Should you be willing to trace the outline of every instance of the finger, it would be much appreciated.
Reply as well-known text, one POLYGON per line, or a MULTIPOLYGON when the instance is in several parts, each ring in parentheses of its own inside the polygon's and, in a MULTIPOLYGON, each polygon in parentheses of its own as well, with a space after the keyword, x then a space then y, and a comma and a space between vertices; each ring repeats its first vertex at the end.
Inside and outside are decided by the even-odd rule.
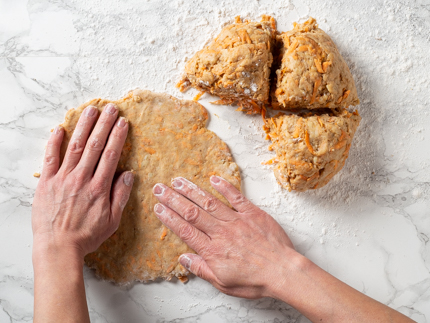
POLYGON ((120 221, 122 213, 129 199, 133 184, 134 180, 134 174, 129 171, 122 173, 115 182, 112 189, 111 212, 115 230, 118 228, 120 221))
POLYGON ((159 220, 178 236, 181 240, 185 242, 188 246, 194 250, 199 253, 204 253, 204 249, 210 241, 209 237, 201 231, 196 228, 186 221, 178 214, 171 209, 164 205, 159 203, 154 206, 154 211, 159 220))
POLYGON ((201 256, 194 254, 187 253, 183 254, 179 257, 179 262, 188 270, 195 275, 209 282, 212 282, 216 280, 216 277, 212 270, 209 267, 206 262, 201 256))
POLYGON ((67 149, 61 168, 64 172, 69 173, 74 169, 79 162, 92 127, 96 119, 98 114, 98 110, 93 106, 88 106, 81 115, 74 131, 71 139, 68 145, 67 149))
POLYGON ((60 158, 60 150, 62 142, 64 135, 64 130, 61 126, 57 126, 52 133, 47 144, 43 165, 42 172, 42 176, 41 174, 42 179, 47 178, 54 176, 57 172, 59 168, 60 158))
POLYGON ((95 167, 99 160, 103 150, 105 147, 107 139, 117 118, 118 111, 115 105, 110 103, 105 106, 88 140, 84 151, 82 157, 79 162, 79 167, 82 167, 84 172, 88 175, 93 175, 95 167))
POLYGON ((110 188, 120 157, 127 135, 128 131, 128 122, 126 118, 120 117, 115 125, 112 130, 105 148, 103 152, 98 166, 95 173, 94 178, 95 183, 102 188, 111 190, 110 188))
POLYGON ((179 177, 172 180, 172 187, 181 194, 187 198, 195 203, 211 215, 219 219, 226 220, 231 219, 234 211, 211 194, 184 178, 179 177))
POLYGON ((153 187, 153 192, 160 202, 168 207, 174 211, 178 214, 185 220, 192 225, 198 229, 208 234, 218 226, 217 220, 209 214, 192 202, 180 194, 171 189, 164 184, 158 183, 153 187))
POLYGON ((217 176, 211 176, 210 180, 213 187, 229 201, 230 203, 238 212, 243 213, 251 211, 256 208, 254 204, 253 204, 239 191, 230 183, 221 177, 217 176))

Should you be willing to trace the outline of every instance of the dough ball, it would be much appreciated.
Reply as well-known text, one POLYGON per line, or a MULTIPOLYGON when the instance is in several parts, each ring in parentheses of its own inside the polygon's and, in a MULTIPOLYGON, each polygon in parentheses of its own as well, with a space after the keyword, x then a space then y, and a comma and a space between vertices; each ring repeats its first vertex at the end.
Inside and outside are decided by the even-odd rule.
POLYGON ((210 45, 195 54, 186 64, 184 78, 179 82, 178 86, 183 92, 191 86, 203 92, 208 92, 221 98, 214 104, 239 104, 239 109, 249 113, 260 113, 264 104, 268 104, 270 88, 269 78, 273 59, 271 51, 274 43, 276 28, 276 21, 271 17, 264 15, 261 22, 241 21, 240 17, 236 17, 236 23, 226 26, 210 45))
POLYGON ((279 109, 301 108, 305 107, 309 109, 346 107, 359 104, 355 83, 348 67, 331 38, 323 31, 319 29, 315 19, 311 18, 303 24, 294 23, 294 29, 277 36, 277 41, 280 45, 279 59, 281 59, 280 66, 276 73, 276 86, 273 87, 272 100, 273 107, 279 109))
POLYGON ((279 184, 289 190, 303 191, 322 187, 327 184, 332 177, 342 169, 347 158, 353 137, 361 119, 357 112, 351 113, 344 109, 335 110, 325 109, 319 109, 290 115, 282 114, 275 117, 266 119, 264 128, 272 144, 268 149, 276 152, 274 172, 279 184))

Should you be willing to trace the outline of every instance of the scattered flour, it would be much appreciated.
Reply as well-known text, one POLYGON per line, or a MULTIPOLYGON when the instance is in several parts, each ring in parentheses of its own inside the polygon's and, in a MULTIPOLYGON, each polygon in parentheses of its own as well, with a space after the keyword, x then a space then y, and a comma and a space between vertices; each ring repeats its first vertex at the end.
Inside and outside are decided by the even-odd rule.
MULTIPOLYGON (((258 21, 262 14, 274 15, 278 22, 278 30, 283 31, 291 29, 294 21, 304 21, 310 16, 315 17, 322 28, 332 37, 348 64, 354 77, 361 103, 358 109, 362 117, 362 121, 354 139, 348 160, 343 170, 324 188, 303 193, 288 192, 280 188, 276 182, 270 166, 260 165, 274 155, 267 150, 267 143, 261 130, 262 122, 260 116, 246 116, 234 111, 234 108, 209 105, 215 99, 206 94, 201 100, 212 116, 209 127, 228 143, 242 172, 245 194, 277 219, 297 242, 306 236, 321 243, 344 243, 369 234, 363 232, 360 219, 367 212, 361 206, 374 204, 402 214, 410 199, 422 199, 428 196, 430 177, 430 159, 409 158, 428 143, 429 97, 430 80, 427 74, 430 33, 428 26, 429 10, 415 3, 384 0, 382 5, 375 6, 371 0, 349 3, 346 11, 331 1, 257 0, 212 0, 197 2, 180 0, 164 1, 84 1, 70 0, 66 9, 58 3, 58 10, 67 10, 74 29, 66 34, 71 34, 69 47, 62 48, 62 53, 73 58, 69 78, 73 79, 81 92, 80 102, 97 96, 113 99, 121 97, 130 89, 138 87, 158 92, 166 92, 180 98, 192 98, 197 92, 180 93, 174 86, 182 74, 185 62, 212 40, 224 26, 232 22, 237 15, 258 21), (412 180, 399 187, 408 176, 420 179, 419 188, 412 180)), ((33 14, 44 14, 45 7, 31 4, 33 14)), ((48 49, 37 49, 37 54, 50 53, 48 49)), ((31 46, 23 52, 32 55, 31 46)))

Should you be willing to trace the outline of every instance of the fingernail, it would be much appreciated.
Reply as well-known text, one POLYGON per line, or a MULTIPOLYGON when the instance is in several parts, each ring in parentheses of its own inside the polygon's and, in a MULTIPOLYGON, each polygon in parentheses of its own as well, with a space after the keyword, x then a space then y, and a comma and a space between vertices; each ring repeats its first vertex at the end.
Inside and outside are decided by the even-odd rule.
POLYGON ((184 255, 181 255, 179 259, 180 264, 186 268, 188 270, 190 270, 191 264, 191 260, 188 256, 184 255))
POLYGON ((125 185, 130 187, 131 186, 133 185, 134 179, 134 174, 131 172, 127 172, 125 175, 123 180, 125 185))
POLYGON ((154 210, 156 214, 161 214, 163 213, 165 209, 163 205, 159 203, 158 203, 154 206, 154 210))
POLYGON ((183 181, 181 179, 177 178, 175 178, 174 180, 173 178, 172 184, 173 188, 178 189, 182 189, 182 188, 184 185, 183 181))
POLYGON ((153 191, 154 195, 159 196, 163 195, 163 194, 165 190, 165 186, 162 184, 156 184, 153 189, 153 191))
POLYGON ((115 114, 115 113, 117 110, 116 106, 114 104, 110 103, 106 105, 104 111, 106 111, 107 114, 111 114, 111 115, 115 114))
POLYGON ((63 129, 62 126, 56 126, 54 129, 54 134, 58 135, 59 134, 60 134, 63 129))
POLYGON ((212 176, 211 175, 210 180, 213 184, 218 185, 220 182, 221 181, 219 177, 217 176, 212 176))
POLYGON ((127 125, 128 120, 126 118, 122 117, 120 117, 117 124, 119 128, 120 127, 125 127, 126 123, 127 125))
POLYGON ((88 106, 85 110, 85 115, 89 117, 91 117, 95 115, 97 110, 96 107, 92 106, 88 106))

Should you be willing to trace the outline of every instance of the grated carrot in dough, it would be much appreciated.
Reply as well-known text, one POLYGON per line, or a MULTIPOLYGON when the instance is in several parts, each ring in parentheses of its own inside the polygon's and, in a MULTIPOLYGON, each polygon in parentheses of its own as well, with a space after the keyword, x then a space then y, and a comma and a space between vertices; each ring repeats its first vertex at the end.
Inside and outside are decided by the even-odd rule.
POLYGON ((322 67, 321 62, 320 60, 316 59, 314 59, 315 65, 317 69, 318 72, 321 73, 325 73, 322 67))
POLYGON ((298 53, 299 52, 309 51, 307 50, 309 50, 309 46, 305 45, 303 45, 297 48, 298 53))
POLYGON ((197 101, 195 102, 199 101, 199 100, 201 97, 205 92, 206 91, 200 91, 193 99, 193 101, 197 101))
POLYGON ((293 135, 294 138, 298 138, 300 134, 300 130, 302 126, 303 120, 303 118, 300 118, 297 123, 293 135))
POLYGON ((321 78, 319 78, 315 81, 314 86, 312 97, 310 101, 310 104, 313 104, 315 101, 318 89, 321 84, 321 78))
POLYGON ((185 78, 185 79, 180 80, 176 85, 176 87, 181 91, 179 92, 184 92, 188 90, 191 86, 191 84, 188 80, 188 79, 185 78))
POLYGON ((188 281, 188 277, 186 276, 179 276, 178 279, 179 280, 183 283, 186 283, 188 281))
POLYGON ((263 119, 263 121, 265 121, 266 115, 266 108, 264 107, 262 107, 261 111, 261 115, 263 119))
POLYGON ((287 54, 289 54, 293 52, 297 47, 299 43, 297 43, 299 42, 295 39, 293 43, 289 47, 287 51, 287 54))
POLYGON ((333 147, 335 149, 333 150, 337 150, 341 148, 346 145, 347 141, 348 140, 344 140, 340 141, 333 147))
POLYGON ((157 152, 153 149, 145 146, 143 146, 143 149, 148 152, 148 153, 152 155, 156 153, 157 152))
POLYGON ((345 91, 341 97, 340 97, 336 103, 339 104, 349 96, 350 90, 346 90, 348 91, 345 91))
POLYGON ((324 72, 325 73, 326 73, 328 68, 331 64, 331 62, 327 61, 322 64, 322 68, 324 72))
POLYGON ((305 143, 307 147, 311 153, 311 154, 315 155, 314 149, 313 148, 310 142, 308 131, 306 129, 305 134, 305 143))
POLYGON ((238 33, 240 37, 243 42, 248 44, 252 44, 252 40, 250 39, 249 35, 245 29, 242 29, 238 31, 238 33))
POLYGON ((160 239, 160 240, 164 240, 168 232, 166 227, 164 225, 163 230, 161 234, 160 239))

